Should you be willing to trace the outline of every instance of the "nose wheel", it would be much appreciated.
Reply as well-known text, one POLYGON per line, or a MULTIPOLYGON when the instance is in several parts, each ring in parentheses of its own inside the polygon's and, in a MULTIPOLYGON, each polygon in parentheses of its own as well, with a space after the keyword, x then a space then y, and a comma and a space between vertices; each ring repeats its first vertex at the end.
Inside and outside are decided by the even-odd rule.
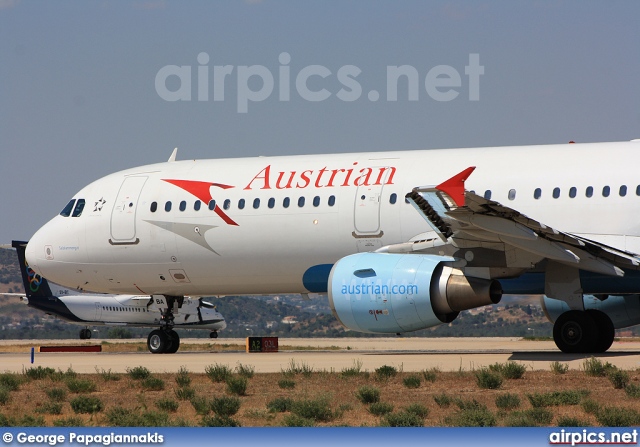
POLYGON ((87 328, 83 328, 85 329, 80 330, 79 334, 79 338, 82 340, 86 340, 91 339, 92 335, 91 330, 87 328))
POLYGON ((211 331, 210 334, 210 338, 214 339, 218 338, 218 332, 216 331, 211 331))

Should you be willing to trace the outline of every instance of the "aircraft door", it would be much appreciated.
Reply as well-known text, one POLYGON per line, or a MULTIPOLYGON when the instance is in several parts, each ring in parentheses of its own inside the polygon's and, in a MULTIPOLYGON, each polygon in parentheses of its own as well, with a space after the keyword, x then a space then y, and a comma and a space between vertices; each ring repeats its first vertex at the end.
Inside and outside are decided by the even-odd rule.
POLYGON ((361 178, 361 185, 358 186, 356 193, 354 207, 354 237, 361 238, 382 237, 383 233, 380 228, 380 207, 383 188, 391 170, 387 167, 371 167, 369 172, 365 173, 361 178))
POLYGON ((146 176, 134 176, 125 178, 120 188, 111 216, 111 238, 109 242, 113 245, 131 245, 136 244, 140 241, 136 238, 136 213, 139 197, 147 178, 146 176))
POLYGON ((100 302, 95 302, 95 306, 96 312, 95 317, 95 321, 99 321, 101 316, 102 310, 102 306, 100 302))

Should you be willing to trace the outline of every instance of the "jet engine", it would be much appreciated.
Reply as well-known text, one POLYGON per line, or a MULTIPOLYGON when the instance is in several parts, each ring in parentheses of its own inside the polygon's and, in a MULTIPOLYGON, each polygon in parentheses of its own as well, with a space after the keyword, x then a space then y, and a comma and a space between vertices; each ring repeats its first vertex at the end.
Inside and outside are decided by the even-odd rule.
MULTIPOLYGON (((584 295, 583 300, 585 310, 597 310, 602 312, 608 316, 613 324, 614 328, 618 329, 640 324, 640 295, 611 296, 604 296, 584 295)), ((541 300, 541 306, 548 320, 554 324, 561 314, 569 311, 570 309, 566 302, 559 300, 553 299, 543 296, 541 300)))
POLYGON ((451 266, 453 258, 431 255, 374 253, 359 253, 342 258, 333 267, 329 276, 328 293, 330 306, 335 317, 348 329, 370 333, 399 333, 420 330, 453 321, 461 311, 499 302, 502 296, 502 288, 498 281, 464 276, 462 271, 451 266))

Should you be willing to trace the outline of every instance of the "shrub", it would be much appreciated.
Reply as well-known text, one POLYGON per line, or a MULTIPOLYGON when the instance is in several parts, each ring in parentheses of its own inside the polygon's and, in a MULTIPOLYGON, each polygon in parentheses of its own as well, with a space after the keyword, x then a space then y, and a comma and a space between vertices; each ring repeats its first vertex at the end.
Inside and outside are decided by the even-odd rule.
POLYGON ((221 417, 229 417, 235 415, 239 411, 241 404, 240 399, 233 397, 220 397, 213 399, 210 405, 211 410, 217 415, 221 417))
POLYGON ((557 427, 588 427, 590 424, 587 422, 577 418, 569 416, 560 416, 557 421, 557 427))
POLYGON ((77 377, 77 373, 70 367, 64 372, 62 370, 58 369, 55 373, 51 374, 50 379, 55 382, 63 381, 64 380, 73 379, 77 377))
POLYGON ((325 396, 321 396, 314 399, 304 399, 293 402, 291 408, 292 413, 303 418, 310 419, 319 422, 329 422, 335 417, 330 407, 329 399, 325 396))
POLYGON ((435 395, 433 397, 436 404, 441 408, 448 408, 452 402, 453 400, 452 398, 445 393, 437 395, 435 395))
POLYGON ((501 387, 502 383, 502 379, 500 375, 486 368, 483 368, 475 373, 475 375, 478 387, 484 389, 497 389, 501 387))
POLYGON ((527 395, 532 407, 537 408, 553 406, 570 405, 578 405, 585 396, 589 394, 587 390, 563 390, 561 391, 557 391, 545 393, 535 393, 527 395))
POLYGON ((381 425, 391 427, 424 427, 424 418, 412 413, 405 411, 401 411, 396 413, 390 413, 385 416, 381 425))
POLYGON ((614 366, 608 362, 604 363, 596 358, 592 357, 584 360, 583 364, 583 368, 585 372, 588 376, 599 377, 603 377, 610 371, 616 368, 614 366))
POLYGON ((628 396, 632 398, 640 398, 640 386, 635 384, 629 384, 625 387, 625 391, 628 396))
POLYGON ((62 403, 56 402, 46 402, 36 409, 36 412, 41 413, 56 415, 60 415, 62 412, 62 403))
POLYGON ((6 405, 10 400, 10 391, 6 388, 4 387, 0 387, 0 405, 6 405))
POLYGON ((306 377, 310 377, 313 372, 313 368, 303 361, 300 364, 296 363, 295 359, 291 359, 287 368, 281 370, 281 373, 286 376, 301 374, 306 377))
POLYGON ((120 375, 116 374, 117 373, 112 373, 111 369, 107 370, 103 369, 99 370, 96 366, 96 371, 101 377, 105 382, 112 381, 118 381, 121 379, 120 375))
POLYGON ((512 427, 534 427, 542 425, 549 425, 553 418, 553 413, 549 410, 545 408, 532 408, 532 409, 510 413, 505 422, 505 426, 512 427))
POLYGON ((84 393, 90 393, 95 392, 97 388, 96 384, 92 381, 88 379, 83 379, 71 378, 66 381, 66 384, 70 392, 77 394, 84 393))
POLYGON ((54 368, 38 366, 36 367, 29 368, 23 372, 29 379, 34 380, 39 380, 47 378, 52 376, 56 371, 54 368))
POLYGON ((98 397, 90 396, 78 396, 70 401, 71 407, 75 413, 82 413, 91 414, 99 412, 103 409, 103 405, 101 401, 98 397))
POLYGON ((195 396, 195 391, 193 388, 187 387, 182 387, 175 390, 174 391, 175 394, 178 399, 183 400, 190 400, 194 398, 195 396))
POLYGON ((478 408, 480 409, 463 410, 459 411, 452 415, 445 418, 445 424, 456 427, 491 427, 496 425, 496 417, 486 408, 478 408))
POLYGON ((239 376, 249 379, 253 377, 255 373, 255 367, 250 365, 244 365, 240 363, 239 362, 235 369, 239 376))
POLYGON ((359 388, 356 393, 358 400, 364 404, 370 404, 375 403, 380 401, 380 391, 378 388, 366 385, 359 388))
POLYGON ((406 412, 415 414, 423 419, 427 417, 429 413, 429 409, 423 405, 418 403, 414 403, 405 408, 406 412))
POLYGON ((635 426, 640 424, 640 414, 635 410, 626 408, 614 407, 604 407, 596 415, 596 419, 602 426, 611 427, 626 427, 635 426))
POLYGON ((222 417, 218 415, 208 416, 203 417, 201 425, 204 427, 241 427, 240 422, 234 419, 227 417, 222 417))
POLYGON ((591 399, 585 399, 581 404, 582 409, 585 413, 590 414, 596 415, 599 413, 600 409, 600 404, 597 402, 591 399))
POLYGON ((53 421, 53 427, 81 427, 85 426, 83 418, 72 416, 65 418, 57 419, 53 421))
POLYGON ((175 380, 179 387, 183 388, 188 387, 191 383, 191 379, 188 371, 185 366, 181 366, 175 378, 175 380))
POLYGON ((420 388, 421 381, 420 377, 416 375, 411 375, 404 378, 403 381, 404 386, 410 389, 420 388))
POLYGON ((461 410, 473 410, 486 408, 486 406, 482 404, 479 403, 476 399, 466 400, 465 400, 457 398, 454 401, 455 405, 461 410))
POLYGON ((147 368, 143 366, 136 366, 138 367, 131 368, 127 368, 126 370, 130 377, 134 380, 143 380, 149 378, 151 375, 151 371, 147 368))
POLYGON ((216 363, 216 364, 205 367, 205 372, 209 379, 216 383, 224 382, 230 377, 232 376, 232 371, 228 365, 224 365, 216 363))
POLYGON ((608 377, 615 389, 623 389, 629 384, 630 380, 629 374, 625 371, 618 369, 609 371, 608 377))
POLYGON ((292 389, 294 388, 296 383, 293 380, 289 379, 282 379, 278 381, 278 386, 283 389, 292 389))
POLYGON ((370 413, 376 416, 381 416, 392 412, 394 407, 392 404, 385 402, 376 402, 369 405, 368 410, 370 413))
POLYGON ((174 425, 171 422, 167 413, 163 412, 148 411, 140 413, 138 409, 129 409, 118 406, 110 409, 106 413, 106 417, 110 426, 125 427, 164 427, 174 425))
POLYGON ((293 403, 292 399, 283 397, 279 397, 272 400, 267 403, 267 409, 271 412, 282 412, 291 411, 293 403))
POLYGON ((18 391, 19 387, 23 380, 16 374, 12 373, 2 373, 0 376, 0 386, 10 391, 18 391))
POLYGON ((155 403, 156 407, 160 410, 173 413, 177 411, 179 407, 179 403, 175 400, 165 396, 165 397, 158 399, 155 403))
POLYGON ((232 394, 242 396, 246 395, 246 391, 248 383, 248 379, 245 377, 229 377, 226 382, 227 386, 227 391, 232 394))
POLYGON ((353 366, 348 368, 343 368, 341 372, 341 376, 344 377, 353 377, 358 376, 361 374, 362 370, 362 365, 363 365, 362 361, 358 359, 353 361, 353 366))
POLYGON ((383 365, 375 370, 376 378, 379 380, 386 380, 390 378, 394 377, 397 375, 398 371, 395 367, 387 365, 383 365))
POLYGON ((207 415, 210 411, 210 406, 206 399, 203 397, 198 397, 191 398, 190 402, 197 414, 202 415, 207 415))
POLYGON ((555 361, 550 364, 550 368, 553 373, 556 374, 560 375, 564 374, 568 371, 569 367, 569 365, 567 364, 563 364, 557 361, 555 361))
POLYGON ((521 401, 517 394, 506 393, 496 396, 495 403, 497 408, 505 410, 512 410, 520 407, 521 401))
POLYGON ((161 379, 156 377, 147 377, 140 382, 142 388, 149 391, 159 391, 164 390, 165 386, 165 382, 161 379))
POLYGON ((437 378, 437 373, 441 371, 436 368, 435 367, 428 370, 423 370, 422 373, 424 379, 428 382, 435 382, 437 378))
POLYGON ((41 416, 24 415, 22 418, 17 421, 17 425, 24 427, 41 427, 45 426, 45 419, 41 416))
POLYGON ((283 420, 284 426, 289 427, 315 427, 317 422, 313 419, 306 418, 295 414, 285 416, 283 420))
POLYGON ((504 378, 509 379, 518 379, 522 378, 527 369, 524 365, 511 361, 510 361, 505 364, 503 369, 501 373, 504 378))
POLYGON ((67 396, 67 391, 62 388, 50 388, 45 391, 45 392, 48 398, 53 401, 63 401, 65 400, 67 396))

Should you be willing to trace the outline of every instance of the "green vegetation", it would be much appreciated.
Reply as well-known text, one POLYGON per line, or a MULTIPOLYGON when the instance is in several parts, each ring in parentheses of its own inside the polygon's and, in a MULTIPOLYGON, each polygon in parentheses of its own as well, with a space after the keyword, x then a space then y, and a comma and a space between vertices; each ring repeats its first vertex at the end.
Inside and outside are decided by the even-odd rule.
POLYGON ((506 393, 496 396, 495 401, 496 407, 500 409, 507 410, 512 410, 520 407, 521 401, 517 394, 506 393))
POLYGON ((206 416, 202 418, 201 426, 206 427, 239 427, 241 426, 240 422, 234 419, 228 417, 224 417, 217 415, 212 416, 206 416))
POLYGON ((177 383, 180 388, 184 388, 188 387, 191 383, 191 379, 188 371, 185 366, 181 366, 175 378, 176 383, 177 383))
POLYGON ((398 372, 397 368, 388 365, 384 365, 374 370, 377 379, 380 380, 387 380, 391 378, 396 376, 398 372))
POLYGON ((211 409, 217 416, 221 417, 226 418, 230 417, 234 415, 239 411, 241 404, 240 400, 236 397, 220 397, 218 398, 214 398, 211 403, 211 409))
POLYGON ((50 377, 57 372, 54 368, 38 366, 36 367, 29 368, 24 371, 25 376, 32 380, 41 380, 46 378, 50 378, 50 377))
POLYGON ((330 405, 330 398, 327 396, 320 396, 315 398, 309 398, 293 401, 291 408, 291 412, 299 417, 312 420, 316 422, 329 422, 335 417, 330 405))
POLYGON ((484 389, 497 389, 501 387, 502 383, 502 377, 497 373, 493 372, 487 368, 483 368, 475 372, 475 375, 478 387, 484 389))
POLYGON ((3 387, 0 387, 0 405, 5 405, 10 401, 11 395, 10 397, 10 392, 7 388, 3 387))
POLYGON ((557 391, 544 393, 538 393, 526 394, 533 408, 539 408, 543 407, 567 405, 578 405, 582 400, 585 397, 590 393, 586 390, 565 390, 561 391, 557 391))
POLYGON ((287 368, 281 371, 283 375, 289 377, 295 375, 301 374, 305 377, 310 377, 313 372, 313 368, 303 361, 299 363, 296 362, 295 359, 291 359, 287 368))
POLYGON ((626 388, 630 381, 629 374, 625 371, 616 368, 611 370, 610 370, 608 374, 608 378, 616 390, 617 389, 622 389, 626 388))
POLYGON ((453 402, 453 398, 448 395, 444 393, 443 394, 435 395, 434 394, 433 398, 436 404, 441 408, 448 408, 451 404, 453 402))
POLYGON ((586 375, 594 377, 602 377, 606 376, 608 372, 615 368, 613 365, 608 362, 604 363, 600 360, 596 358, 592 357, 584 360, 583 364, 583 368, 586 375))
POLYGON ((22 381, 21 377, 19 375, 12 373, 0 373, 0 386, 10 391, 17 391, 19 388, 22 381))
POLYGON ((232 370, 228 365, 224 365, 216 363, 216 364, 205 367, 205 372, 211 381, 219 383, 222 382, 226 382, 228 378, 232 376, 232 370))
POLYGON ((353 366, 345 368, 342 369, 341 373, 341 377, 345 378, 350 377, 355 377, 359 376, 362 372, 362 365, 363 365, 362 361, 358 359, 353 361, 353 366))
POLYGON ((423 377, 426 382, 430 382, 433 383, 437 380, 437 375, 440 371, 438 368, 434 367, 427 370, 423 370, 422 373, 423 377))
POLYGON ((140 384, 143 389, 150 391, 159 391, 164 390, 165 386, 165 382, 161 379, 156 377, 148 377, 140 381, 140 384))
POLYGON ((178 387, 180 388, 174 390, 175 396, 180 400, 186 401, 191 400, 195 397, 195 391, 193 388, 187 387, 178 387))
POLYGON ((368 411, 372 414, 376 416, 382 416, 389 413, 393 411, 394 407, 391 403, 383 402, 374 402, 368 406, 368 411))
POLYGON ((244 365, 240 363, 238 363, 238 364, 235 369, 236 369, 237 374, 248 379, 252 378, 254 376, 255 372, 255 367, 250 365, 244 365))
POLYGON ((640 398, 640 385, 633 384, 629 384, 625 387, 625 391, 628 396, 635 399, 640 398))
POLYGON ((289 398, 279 397, 272 400, 267 403, 267 409, 271 412, 281 413, 284 412, 291 411, 292 406, 293 404, 293 400, 289 398))
POLYGON ((112 373, 111 369, 107 370, 101 369, 103 370, 99 370, 96 366, 96 371, 105 382, 114 381, 119 381, 120 379, 120 375, 113 373, 112 373))
POLYGON ((640 413, 633 409, 617 407, 604 407, 599 410, 596 415, 596 419, 602 426, 611 427, 627 427, 640 425, 640 413))
POLYGON ((160 410, 171 413, 175 413, 179 407, 179 402, 166 396, 159 399, 155 402, 156 407, 160 410))
POLYGON ((553 373, 559 375, 565 374, 568 370, 569 369, 569 365, 568 364, 564 364, 557 361, 555 361, 550 363, 550 368, 553 373))
POLYGON ((96 383, 89 379, 83 379, 71 378, 66 381, 66 384, 70 392, 75 393, 73 394, 90 393, 95 392, 97 388, 96 383))
POLYGON ((380 401, 380 391, 378 388, 366 385, 361 387, 357 390, 356 395, 357 399, 364 404, 371 404, 376 403, 380 401))
POLYGON ((75 398, 70 401, 71 407, 75 413, 88 413, 90 414, 100 412, 103 408, 103 404, 101 400, 97 397, 93 396, 86 396, 82 395, 75 398))
POLYGON ((229 377, 226 381, 227 387, 227 391, 232 394, 240 396, 246 396, 246 391, 248 384, 248 378, 240 376, 238 377, 229 377))
POLYGON ((36 409, 36 412, 40 413, 56 415, 60 415, 62 412, 62 407, 63 407, 62 403, 56 402, 46 402, 36 409))
POLYGON ((403 379, 403 383, 405 387, 412 389, 419 388, 421 384, 421 378, 417 375, 410 375, 404 378, 403 379))
POLYGON ((414 414, 419 417, 423 419, 427 417, 429 413, 429 409, 423 405, 418 403, 414 403, 407 406, 404 410, 405 412, 414 414))
POLYGON ((505 425, 509 427, 532 427, 550 425, 553 419, 553 413, 546 408, 533 408, 527 410, 514 412, 510 413, 505 421, 505 425))
POLYGON ((282 389, 293 389, 297 383, 293 380, 284 378, 285 379, 280 379, 278 382, 278 386, 282 389))
POLYGON ((128 374, 132 379, 137 380, 143 380, 148 378, 152 375, 149 369, 145 367, 141 366, 136 366, 138 367, 131 368, 127 368, 126 370, 128 374))
POLYGON ((503 377, 507 379, 521 379, 526 371, 526 367, 524 365, 511 361, 502 364, 498 363, 489 366, 490 370, 499 374, 503 377))
POLYGON ((414 413, 406 411, 401 411, 399 412, 386 414, 381 425, 391 427, 424 427, 424 418, 419 416, 414 413))

